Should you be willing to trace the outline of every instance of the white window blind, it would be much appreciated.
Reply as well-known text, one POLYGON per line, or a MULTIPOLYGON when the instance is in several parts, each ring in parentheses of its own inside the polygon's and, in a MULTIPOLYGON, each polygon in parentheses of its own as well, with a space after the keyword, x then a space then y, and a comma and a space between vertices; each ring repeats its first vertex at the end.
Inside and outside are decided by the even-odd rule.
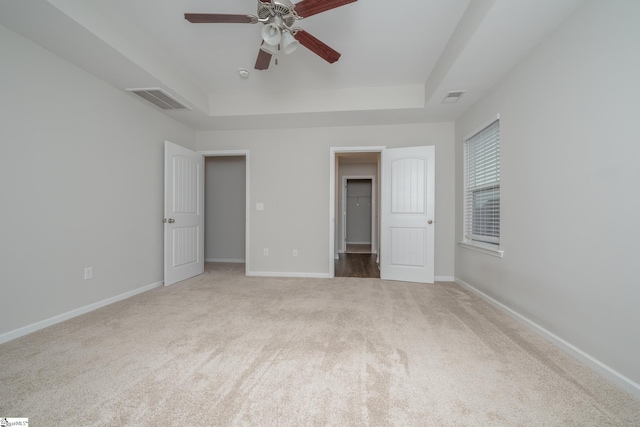
POLYGON ((465 240, 469 242, 479 242, 499 245, 500 241, 500 143, 499 120, 497 120, 464 142, 464 165, 465 173, 464 182, 465 186, 464 199, 464 222, 465 240))

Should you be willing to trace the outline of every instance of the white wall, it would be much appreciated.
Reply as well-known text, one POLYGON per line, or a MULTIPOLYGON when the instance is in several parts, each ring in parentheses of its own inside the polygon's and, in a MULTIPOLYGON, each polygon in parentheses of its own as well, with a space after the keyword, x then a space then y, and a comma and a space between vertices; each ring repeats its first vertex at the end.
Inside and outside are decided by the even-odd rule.
MULTIPOLYGON (((636 383, 640 383, 640 272, 637 265, 640 258, 640 201, 638 197, 640 146, 640 57, 638 46, 640 39, 640 2, 633 0, 589 1, 483 99, 456 123, 456 200, 462 200, 462 138, 501 113, 501 236, 504 260, 456 246, 455 269, 456 278, 473 286, 636 383)), ((456 209, 456 239, 462 240, 462 202, 456 209)))
POLYGON ((245 262, 245 216, 246 193, 245 156, 218 156, 205 158, 205 260, 221 262, 245 262))
POLYGON ((2 304, 0 323, 0 341, 14 337, 16 330, 126 293, 163 281, 163 145, 165 139, 194 148, 195 133, 171 119, 48 52, 0 25, 0 183, 1 220, 0 225, 0 300, 2 304), (93 280, 84 281, 85 266, 93 266, 93 280))
POLYGON ((196 136, 198 150, 247 149, 251 151, 250 170, 251 180, 250 272, 263 273, 294 273, 329 274, 329 194, 330 146, 386 146, 390 147, 434 145, 436 149, 436 235, 435 274, 439 276, 453 276, 454 227, 454 127, 452 123, 433 124, 300 129, 200 132, 196 136), (265 211, 255 211, 255 205, 264 202, 265 211), (263 248, 269 248, 269 256, 263 256, 263 248), (292 249, 298 249, 298 257, 292 257, 292 249))

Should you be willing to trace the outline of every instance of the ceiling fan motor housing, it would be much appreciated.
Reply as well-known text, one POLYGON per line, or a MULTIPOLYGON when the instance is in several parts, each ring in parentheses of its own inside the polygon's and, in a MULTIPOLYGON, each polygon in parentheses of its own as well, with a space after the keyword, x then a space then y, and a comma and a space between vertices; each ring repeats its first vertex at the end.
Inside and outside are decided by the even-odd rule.
POLYGON ((281 18, 283 22, 287 27, 291 27, 295 22, 295 20, 299 18, 295 12, 295 6, 288 0, 274 0, 271 2, 265 2, 259 1, 257 14, 260 21, 267 23, 271 23, 275 18, 277 16, 281 18))

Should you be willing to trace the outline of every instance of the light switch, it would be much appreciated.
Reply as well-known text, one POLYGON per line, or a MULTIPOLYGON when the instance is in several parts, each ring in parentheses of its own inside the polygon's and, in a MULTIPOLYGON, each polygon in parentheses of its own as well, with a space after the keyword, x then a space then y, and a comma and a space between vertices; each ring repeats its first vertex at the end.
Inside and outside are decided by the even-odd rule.
POLYGON ((256 209, 257 211, 261 211, 264 210, 264 203, 256 203, 256 209))

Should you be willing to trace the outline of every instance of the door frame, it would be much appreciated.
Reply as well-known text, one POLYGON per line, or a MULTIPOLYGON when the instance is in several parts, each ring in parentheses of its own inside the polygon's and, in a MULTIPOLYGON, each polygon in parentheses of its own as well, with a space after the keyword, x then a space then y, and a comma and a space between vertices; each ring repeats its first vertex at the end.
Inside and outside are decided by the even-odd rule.
POLYGON ((377 227, 376 214, 377 208, 375 175, 350 175, 348 176, 343 176, 342 187, 343 188, 341 202, 342 209, 341 216, 342 225, 341 229, 339 253, 346 253, 347 219, 347 190, 348 180, 367 180, 371 181, 371 209, 370 213, 371 219, 371 254, 377 254, 377 227))
MULTIPOLYGON (((247 275, 250 270, 250 211, 251 213, 250 204, 250 150, 202 150, 197 152, 201 154, 205 157, 218 157, 241 156, 245 156, 245 180, 246 184, 245 189, 245 219, 246 217, 245 226, 245 275, 247 275)), ((201 237, 204 239, 204 231, 201 237)))
POLYGON ((355 147, 330 147, 329 160, 330 165, 329 182, 329 278, 335 278, 335 246, 336 196, 336 154, 341 153, 370 153, 374 152, 381 153, 387 146, 357 146, 355 147))

